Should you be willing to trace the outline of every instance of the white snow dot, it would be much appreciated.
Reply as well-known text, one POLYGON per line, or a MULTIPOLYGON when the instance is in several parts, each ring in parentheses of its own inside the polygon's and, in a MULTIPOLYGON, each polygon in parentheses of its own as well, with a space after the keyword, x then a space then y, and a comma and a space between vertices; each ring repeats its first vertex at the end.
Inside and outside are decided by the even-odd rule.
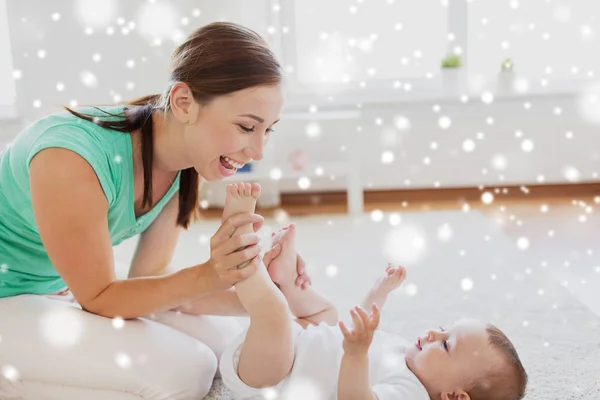
POLYGON ((60 20, 61 16, 59 13, 53 13, 52 15, 52 19, 53 21, 57 21, 60 20))
POLYGON ((166 2, 156 2, 158 3, 142 5, 137 13, 136 17, 139 34, 147 40, 165 40, 172 37, 174 33, 178 30, 179 22, 181 19, 177 8, 173 5, 166 2))
POLYGON ((519 1, 517 0, 510 0, 509 5, 511 9, 515 10, 519 8, 519 1))
POLYGON ((548 212, 549 208, 548 205, 544 204, 540 207, 541 212, 544 213, 548 212))
POLYGON ((452 229, 448 223, 446 223, 438 227, 437 231, 438 239, 442 242, 446 242, 450 241, 453 235, 453 233, 452 229))
POLYGON ((0 267, 0 273, 6 273, 8 270, 8 265, 6 264, 1 264, 0 267))
POLYGON ((384 164, 389 164, 393 162, 394 160, 394 153, 391 151, 386 151, 382 153, 381 158, 381 162, 384 164))
POLYGON ((521 146, 521 147, 524 152, 531 152, 534 148, 534 143, 530 139, 526 139, 522 141, 521 146))
POLYGON ((86 87, 93 88, 97 86, 98 85, 98 81, 96 77, 92 72, 85 70, 80 73, 80 80, 86 87))
POLYGON ((422 257, 426 255, 426 234, 419 226, 402 224, 387 231, 383 245, 383 249, 386 256, 392 263, 405 264, 413 264, 419 261, 422 257))
POLYGON ((494 123, 494 118, 490 117, 489 116, 486 120, 486 123, 489 125, 493 125, 494 123))
POLYGON ((490 192, 484 192, 481 197, 481 201, 485 204, 491 204, 494 200, 494 195, 490 192))
POLYGON ((310 122, 312 123, 307 124, 305 128, 306 135, 310 138, 316 138, 320 136, 321 134, 321 125, 315 122, 310 122))
POLYGON ((522 237, 518 239, 517 243, 517 247, 521 250, 525 250, 528 248, 529 248, 530 243, 528 239, 529 238, 522 237))
POLYGON ((52 309, 44 314, 40 320, 41 330, 45 340, 51 345, 57 347, 68 347, 73 346, 79 342, 83 334, 82 311, 72 307, 59 308, 52 309))
POLYGON ((381 222, 383 219, 384 215, 382 211, 377 209, 371 212, 371 217, 372 221, 377 222, 381 222))
POLYGON ((468 139, 463 142, 462 147, 465 152, 472 152, 475 148, 476 147, 475 143, 472 139, 468 139))
POLYGON ((532 105, 530 102, 525 102, 524 104, 524 108, 527 109, 531 109, 532 105))
POLYGON ((38 50, 37 54, 39 58, 43 59, 44 58, 46 57, 46 51, 44 50, 38 50))
POLYGON ((16 68, 13 72, 12 77, 13 75, 13 79, 18 80, 22 78, 22 71, 17 69, 16 68))
POLYGON ((438 147, 438 143, 436 142, 431 142, 430 145, 430 149, 432 150, 436 150, 438 147))
POLYGON ((524 327, 528 327, 529 325, 529 323, 526 319, 524 322, 523 320, 523 325, 524 327))
POLYGON ((411 128, 411 124, 409 120, 404 116, 401 115, 394 118, 394 124, 398 130, 403 131, 409 130, 411 128))
POLYGON ((209 205, 210 205, 208 200, 204 199, 200 201, 200 207, 203 209, 208 209, 209 205))
POLYGON ((417 294, 418 290, 417 286, 415 284, 411 283, 409 284, 408 284, 404 287, 405 291, 405 293, 409 296, 414 296, 417 294))
POLYGON ((307 177, 302 177, 298 179, 297 183, 299 188, 303 190, 304 190, 308 189, 311 185, 311 182, 309 178, 307 177))
POLYGON ((6 379, 10 381, 14 381, 19 380, 19 373, 17 369, 11 365, 3 365, 1 370, 3 375, 6 379))
POLYGON ((278 168, 272 168, 269 173, 270 179, 273 180, 280 180, 282 176, 282 170, 278 168))
POLYGON ((493 157, 492 162, 493 167, 497 170, 502 170, 506 169, 507 163, 506 157, 504 155, 498 154, 493 157))
POLYGON ((565 6, 560 6, 555 9, 554 16, 557 22, 562 23, 568 23, 571 19, 571 11, 569 7, 565 6))
POLYGON ((469 278, 463 278, 461 281, 460 285, 462 290, 464 291, 468 291, 472 290, 473 286, 473 281, 469 278))
POLYGON ((135 66, 135 61, 133 60, 129 60, 126 62, 126 66, 129 68, 134 68, 135 66))
POLYGON ((331 278, 335 277, 338 273, 338 268, 337 266, 332 264, 333 265, 329 265, 325 268, 325 272, 327 276, 331 278))
POLYGON ((451 127, 452 122, 450 118, 446 116, 443 116, 438 119, 438 123, 440 127, 441 128, 445 130, 451 127))
POLYGON ((570 182, 576 182, 580 180, 580 173, 578 169, 572 166, 567 166, 563 168, 563 176, 570 182))
POLYGON ((401 217, 399 213, 391 213, 389 217, 389 222, 391 226, 395 226, 399 225, 401 221, 401 217))
POLYGON ((574 136, 572 131, 568 131, 565 133, 565 137, 568 139, 572 139, 573 137, 574 136))
POLYGON ((263 396, 265 400, 273 400, 277 399, 278 395, 278 393, 276 389, 272 388, 264 388, 266 389, 262 389, 262 396, 263 396))
POLYGON ((116 317, 112 319, 112 322, 113 328, 118 330, 123 328, 125 324, 125 322, 123 318, 119 317, 116 317))
POLYGON ((194 9, 192 13, 193 16, 195 17, 199 17, 201 14, 201 10, 197 9, 194 9))
POLYGON ((123 352, 119 352, 114 355, 114 360, 116 364, 120 367, 124 369, 126 369, 130 368, 132 363, 131 359, 129 355, 123 352))
POLYGON ((559 107, 555 107, 554 110, 553 109, 555 115, 561 115, 562 113, 562 109, 559 107))
POLYGON ((64 91, 65 87, 64 83, 60 82, 58 82, 56 86, 57 91, 64 91))
POLYGON ((33 107, 38 108, 40 108, 42 104, 40 100, 34 100, 33 105, 33 107))
POLYGON ((485 104, 492 104, 494 101, 494 95, 490 92, 483 92, 483 94, 481 96, 481 101, 485 104))

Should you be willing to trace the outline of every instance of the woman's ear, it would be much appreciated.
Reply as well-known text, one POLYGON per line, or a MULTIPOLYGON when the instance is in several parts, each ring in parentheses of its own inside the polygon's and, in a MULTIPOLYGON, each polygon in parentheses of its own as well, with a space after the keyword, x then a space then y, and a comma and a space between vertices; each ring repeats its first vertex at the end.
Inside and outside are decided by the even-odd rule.
POLYGON ((178 82, 173 85, 170 91, 170 104, 173 117, 179 122, 186 125, 195 123, 198 111, 198 104, 195 100, 191 88, 185 82, 178 82))

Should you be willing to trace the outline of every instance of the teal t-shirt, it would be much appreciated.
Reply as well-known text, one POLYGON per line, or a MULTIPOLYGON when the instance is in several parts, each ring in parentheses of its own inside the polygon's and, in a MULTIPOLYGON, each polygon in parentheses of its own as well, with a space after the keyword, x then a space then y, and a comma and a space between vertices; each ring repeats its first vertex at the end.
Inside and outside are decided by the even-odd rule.
MULTIPOLYGON (((179 174, 171 187, 162 199, 149 212, 136 219, 134 207, 133 160, 131 135, 103 128, 93 123, 79 118, 65 111, 47 116, 26 127, 0 156, 0 298, 22 294, 46 294, 55 292, 66 286, 53 266, 44 248, 37 228, 32 206, 29 179, 29 166, 32 159, 40 150, 53 147, 69 149, 83 157, 95 171, 108 202, 108 228, 112 244, 116 245, 129 238, 144 231, 148 227, 179 188, 179 174)), ((102 119, 113 118, 91 107, 76 110, 82 113, 96 115, 102 119)), ((120 106, 100 107, 112 114, 123 115, 124 108, 120 106)))

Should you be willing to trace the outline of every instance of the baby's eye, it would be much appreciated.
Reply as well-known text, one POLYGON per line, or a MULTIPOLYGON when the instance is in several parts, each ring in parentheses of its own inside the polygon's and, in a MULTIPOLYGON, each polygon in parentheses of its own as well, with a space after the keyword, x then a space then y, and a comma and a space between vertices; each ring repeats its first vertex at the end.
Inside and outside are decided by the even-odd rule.
POLYGON ((449 348, 448 343, 445 339, 443 342, 443 345, 446 351, 449 351, 449 348))

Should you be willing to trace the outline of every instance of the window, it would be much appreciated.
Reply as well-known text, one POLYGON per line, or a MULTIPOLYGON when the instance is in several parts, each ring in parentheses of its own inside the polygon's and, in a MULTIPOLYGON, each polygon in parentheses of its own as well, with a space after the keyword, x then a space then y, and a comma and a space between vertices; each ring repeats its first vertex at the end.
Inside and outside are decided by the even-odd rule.
MULTIPOLYGON (((303 94, 334 95, 344 102, 407 98, 426 98, 478 93, 485 89, 509 88, 514 92, 576 90, 600 73, 600 59, 597 55, 597 38, 600 34, 600 1, 580 0, 425 0, 414 1, 393 0, 271 0, 274 18, 278 24, 279 49, 288 77, 288 87, 298 100, 303 94), (459 71, 466 79, 460 79, 459 89, 448 91, 453 74, 443 74, 440 68, 441 60, 451 52, 460 55, 463 67, 459 71), (508 60, 507 66, 512 65, 512 73, 500 76, 503 63, 508 60)), ((304 96, 312 100, 317 97, 304 96)))
POLYGON ((8 109, 12 109, 15 104, 16 96, 16 92, 13 74, 12 56, 9 37, 7 11, 7 7, 6 0, 0 0, 0 116, 7 112, 8 109))
POLYGON ((575 78, 589 78, 600 72, 600 58, 597 53, 598 46, 595 35, 600 32, 600 2, 587 0, 565 0, 561 1, 535 0, 475 0, 468 6, 468 63, 470 76, 482 76, 488 82, 496 77, 500 71, 501 63, 508 58, 512 61, 515 74, 529 82, 554 81, 562 81, 575 78))
POLYGON ((437 0, 420 0, 416 2, 393 0, 360 0, 356 1, 338 0, 282 0, 280 15, 281 51, 288 75, 288 82, 295 86, 296 90, 322 90, 326 88, 341 88, 345 91, 360 90, 361 86, 391 88, 394 82, 403 81, 425 80, 428 72, 431 78, 438 73, 440 62, 447 50, 447 8, 437 0))

